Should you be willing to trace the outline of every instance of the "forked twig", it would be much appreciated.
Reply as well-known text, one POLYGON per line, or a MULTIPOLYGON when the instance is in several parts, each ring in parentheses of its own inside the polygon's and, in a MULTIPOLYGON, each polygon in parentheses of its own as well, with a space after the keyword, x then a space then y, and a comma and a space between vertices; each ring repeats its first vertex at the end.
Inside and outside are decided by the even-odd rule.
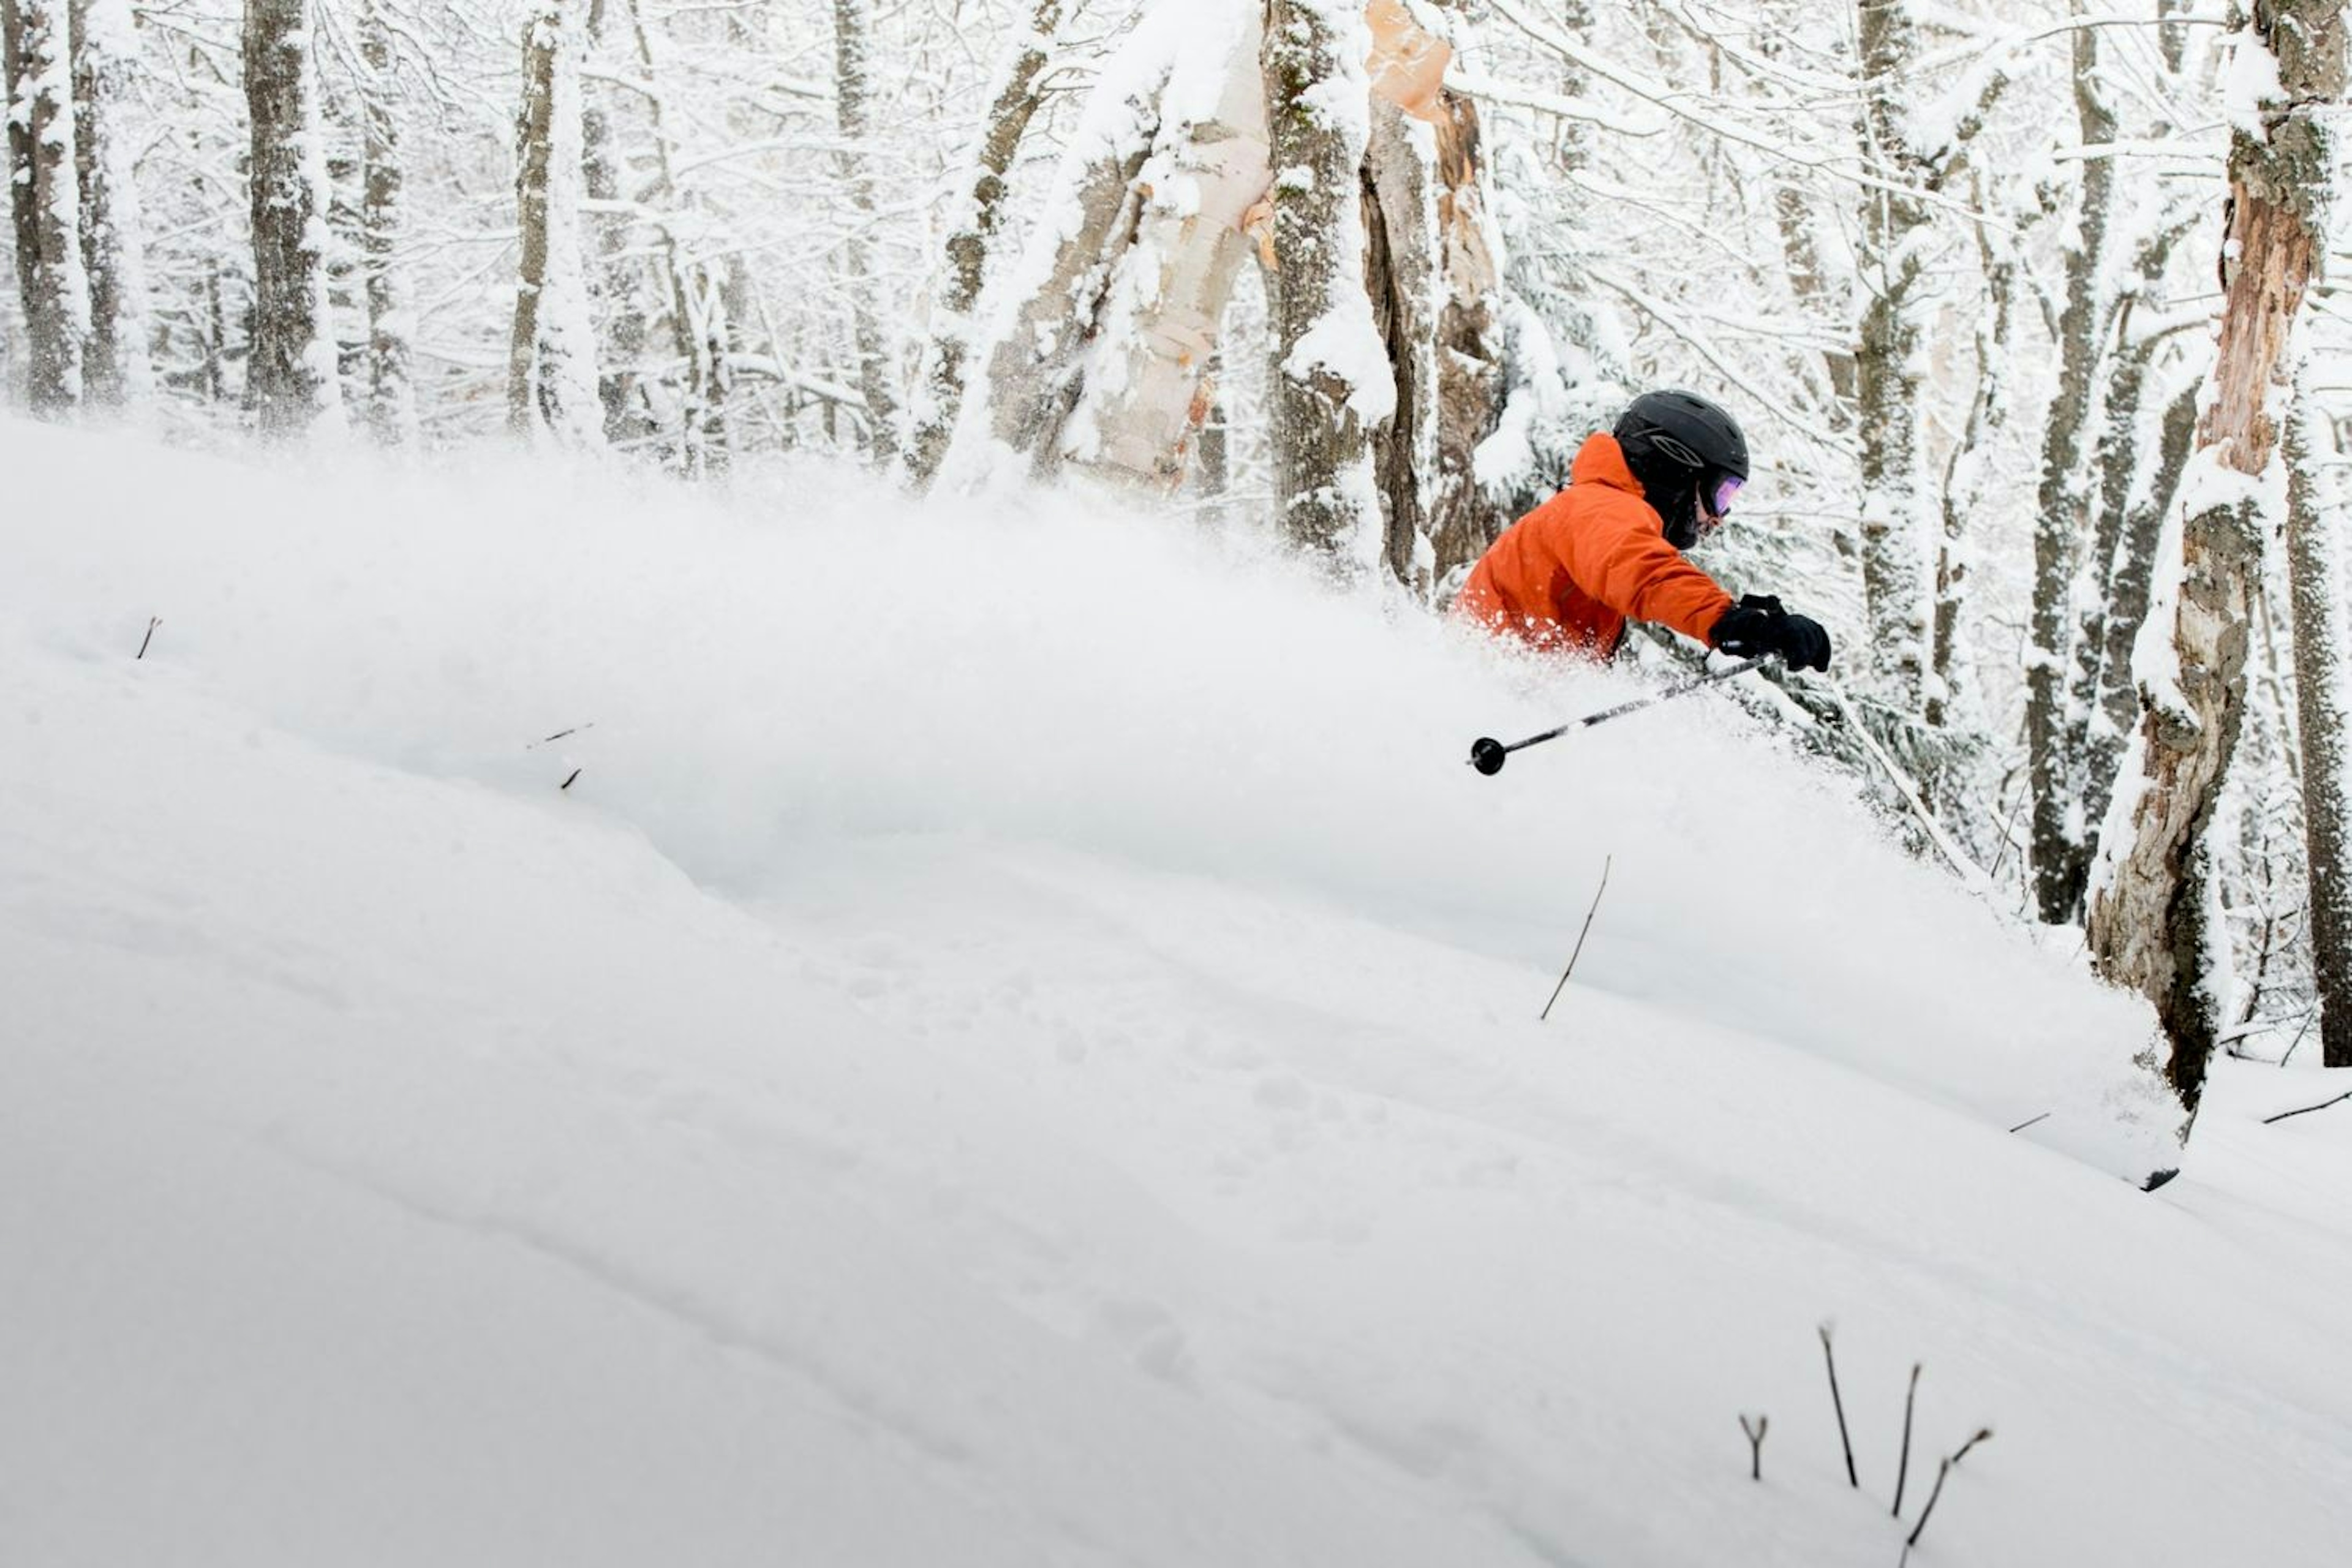
POLYGON ((1743 1414, 1738 1418, 1751 1445, 1751 1480, 1760 1481, 1760 1450, 1769 1425, 1769 1417, 1759 1414, 1751 1425, 1749 1417, 1743 1414))

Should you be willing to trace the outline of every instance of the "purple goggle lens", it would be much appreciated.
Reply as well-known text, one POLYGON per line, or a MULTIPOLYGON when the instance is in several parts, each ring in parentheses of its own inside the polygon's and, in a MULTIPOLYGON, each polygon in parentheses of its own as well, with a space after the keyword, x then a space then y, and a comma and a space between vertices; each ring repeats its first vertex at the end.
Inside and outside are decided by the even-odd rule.
POLYGON ((1727 476, 1716 484, 1709 496, 1711 516, 1720 519, 1727 514, 1734 499, 1744 484, 1744 479, 1734 476, 1727 476))

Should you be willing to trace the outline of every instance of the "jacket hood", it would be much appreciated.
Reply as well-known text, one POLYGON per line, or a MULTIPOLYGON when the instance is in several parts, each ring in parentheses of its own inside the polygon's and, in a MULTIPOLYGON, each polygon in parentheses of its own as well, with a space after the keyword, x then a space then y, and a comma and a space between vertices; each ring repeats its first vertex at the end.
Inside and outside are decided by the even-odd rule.
POLYGON ((1644 489, 1629 467, 1619 441, 1611 433, 1600 432, 1589 437, 1571 462, 1570 484, 1600 484, 1640 497, 1644 489))

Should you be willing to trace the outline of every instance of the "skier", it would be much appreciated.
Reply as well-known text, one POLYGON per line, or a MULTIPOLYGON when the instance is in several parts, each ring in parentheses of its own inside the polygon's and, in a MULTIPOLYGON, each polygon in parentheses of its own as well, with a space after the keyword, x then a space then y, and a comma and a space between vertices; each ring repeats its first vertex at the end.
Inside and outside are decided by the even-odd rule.
POLYGON ((1661 389, 1636 397, 1610 433, 1592 434, 1573 460, 1570 486, 1505 531, 1472 570, 1455 602, 1455 611, 1494 632, 1511 635, 1539 649, 1569 649, 1607 661, 1620 649, 1628 618, 1659 623, 1738 658, 1778 653, 1792 669, 1828 669, 1832 644, 1819 622, 1785 610, 1777 597, 1751 595, 1738 601, 1681 553, 1720 525, 1748 471, 1748 447, 1737 422, 1719 405, 1685 391, 1661 389))

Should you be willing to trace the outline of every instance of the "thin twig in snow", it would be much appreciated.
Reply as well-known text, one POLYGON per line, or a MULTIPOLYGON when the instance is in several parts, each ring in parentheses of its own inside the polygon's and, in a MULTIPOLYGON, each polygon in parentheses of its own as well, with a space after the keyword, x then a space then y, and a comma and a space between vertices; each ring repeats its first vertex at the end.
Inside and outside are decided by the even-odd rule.
POLYGON ((2326 1109, 2347 1100, 2352 1100, 2352 1089, 2327 1101, 2279 1113, 2263 1119, 2264 1124, 2271 1124, 2294 1117, 2326 1109))
POLYGON ((160 616, 151 616, 143 637, 138 652, 135 656, 135 660, 142 660, 152 641, 154 631, 161 624, 160 616))
POLYGON ((1846 1421, 1835 1371, 1831 1325, 1823 1322, 1818 1331, 1823 1346, 1832 1399, 1851 1487, 1857 1489, 1859 1484, 1846 1421))
POLYGON ((1539 1016, 1539 1022, 1547 1021, 1549 1010, 1564 989, 1588 934, 1602 894, 1605 889, 1613 856, 1604 858, 1603 874, 1585 921, 1559 982, 1539 1016))
POLYGON ((2011 1133, 2019 1132, 2050 1117, 2053 1112, 2045 1111, 2007 1130, 2011 1133))
POLYGON ((1906 1482, 1908 1459, 1911 1445, 1916 1389, 1922 1369, 1921 1363, 1915 1363, 1911 1373, 1906 1398, 1896 1485, 1891 1514, 1899 1520, 1902 1501, 1906 1482))

